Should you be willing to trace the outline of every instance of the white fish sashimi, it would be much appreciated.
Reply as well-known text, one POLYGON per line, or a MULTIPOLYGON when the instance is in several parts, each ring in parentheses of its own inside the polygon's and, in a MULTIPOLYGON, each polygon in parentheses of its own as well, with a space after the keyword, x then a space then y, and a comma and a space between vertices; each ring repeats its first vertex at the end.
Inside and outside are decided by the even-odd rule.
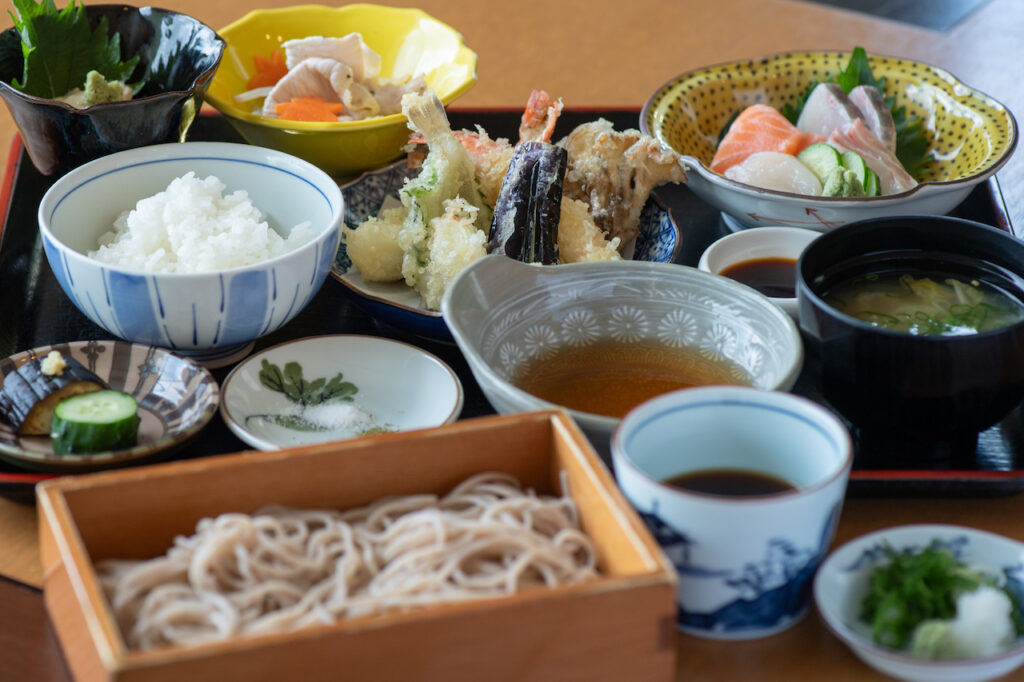
POLYGON ((286 67, 291 70, 304 60, 311 58, 326 58, 341 62, 351 67, 355 80, 361 82, 378 78, 381 70, 381 56, 366 45, 360 33, 351 33, 341 38, 316 36, 286 41, 281 45, 285 52, 286 67))
POLYGON ((850 101, 856 106, 869 130, 876 136, 891 153, 895 153, 896 145, 896 133, 895 126, 891 111, 887 105, 881 92, 875 86, 862 85, 854 88, 849 94, 850 101))
POLYGON ((912 188, 918 184, 907 172, 899 161, 868 128, 862 119, 858 118, 844 130, 835 130, 829 135, 828 142, 844 151, 853 151, 860 155, 868 166, 878 175, 881 194, 890 194, 902 192, 912 188))
POLYGON ((343 102, 342 98, 353 82, 353 73, 350 67, 333 59, 321 58, 309 58, 299 64, 280 79, 265 99, 262 112, 264 116, 276 117, 275 105, 291 101, 294 97, 311 96, 321 97, 328 102, 343 102))
POLYGON ((804 132, 827 136, 835 129, 843 130, 856 119, 861 117, 861 112, 837 83, 820 83, 812 91, 805 103, 797 122, 797 128, 804 132))
POLYGON ((727 178, 746 184, 766 189, 816 196, 822 193, 822 185, 817 176, 804 164, 794 156, 780 152, 767 151, 753 153, 744 161, 727 169, 724 174, 727 178))

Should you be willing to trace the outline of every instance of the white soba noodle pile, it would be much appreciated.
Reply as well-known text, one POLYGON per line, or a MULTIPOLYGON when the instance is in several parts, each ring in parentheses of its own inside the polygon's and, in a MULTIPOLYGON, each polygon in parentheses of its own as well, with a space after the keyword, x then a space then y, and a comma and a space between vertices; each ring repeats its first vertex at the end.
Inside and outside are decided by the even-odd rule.
POLYGON ((513 477, 489 472, 466 480, 444 497, 421 495, 383 499, 368 506, 344 512, 269 507, 250 515, 235 513, 200 520, 192 537, 178 537, 165 556, 145 561, 108 560, 97 564, 102 583, 129 647, 145 649, 174 644, 191 645, 249 634, 279 632, 386 610, 497 596, 534 586, 570 584, 596 576, 595 556, 590 540, 580 531, 575 506, 570 497, 539 497, 532 491, 523 492, 513 477))

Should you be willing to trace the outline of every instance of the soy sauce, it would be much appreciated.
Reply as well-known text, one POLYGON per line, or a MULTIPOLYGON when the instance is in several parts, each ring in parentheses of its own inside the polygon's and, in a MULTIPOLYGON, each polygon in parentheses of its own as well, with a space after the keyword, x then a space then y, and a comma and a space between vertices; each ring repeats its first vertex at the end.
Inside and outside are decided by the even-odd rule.
POLYGON ((748 285, 766 296, 778 298, 795 298, 795 272, 796 260, 785 258, 764 258, 740 262, 727 267, 720 272, 721 275, 748 285))
POLYGON ((770 495, 795 490, 794 486, 781 478, 771 475, 747 470, 722 468, 701 470, 679 474, 663 480, 666 484, 683 490, 715 495, 736 497, 770 495))

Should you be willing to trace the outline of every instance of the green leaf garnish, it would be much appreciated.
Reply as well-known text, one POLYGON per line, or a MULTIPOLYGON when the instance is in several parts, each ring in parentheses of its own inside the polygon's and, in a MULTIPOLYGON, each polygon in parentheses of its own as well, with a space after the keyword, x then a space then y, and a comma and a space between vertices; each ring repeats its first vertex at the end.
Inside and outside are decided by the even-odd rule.
POLYGON ((353 401, 352 397, 359 389, 350 382, 343 381, 343 374, 339 373, 331 379, 319 378, 310 381, 304 380, 302 366, 296 362, 286 362, 283 371, 276 365, 264 359, 258 376, 261 383, 270 390, 282 393, 291 401, 304 406, 316 405, 332 400, 353 401))
POLYGON ((122 62, 120 35, 108 36, 108 24, 105 17, 100 21, 95 31, 90 28, 84 5, 74 0, 58 11, 53 0, 12 0, 17 13, 9 12, 20 37, 24 64, 22 78, 13 82, 14 87, 29 95, 52 99, 64 96, 71 90, 84 87, 87 72, 96 70, 108 81, 128 81, 138 62, 138 55, 122 62))
MULTIPOLYGON (((992 578, 979 571, 970 569, 937 540, 921 551, 906 550, 898 551, 887 545, 882 548, 888 563, 875 569, 870 578, 869 591, 862 601, 860 619, 871 625, 873 639, 877 644, 896 649, 902 649, 908 644, 917 625, 929 619, 951 619, 956 616, 956 597, 985 585, 1006 591, 1014 605, 1015 614, 1019 608, 1013 594, 996 585, 992 578)), ((1020 635, 1022 625, 1019 614, 1014 616, 1015 627, 1020 635)))
MULTIPOLYGON (((904 106, 895 107, 896 98, 892 96, 885 97, 885 77, 875 79, 871 70, 866 51, 861 47, 855 47, 845 69, 825 81, 839 84, 846 93, 861 85, 875 86, 881 93, 893 117, 896 133, 895 156, 911 176, 917 178, 934 159, 933 155, 927 151, 929 143, 921 119, 916 116, 908 116, 904 106)), ((813 81, 798 98, 796 105, 786 104, 779 110, 789 121, 795 125, 809 96, 820 81, 813 81)))

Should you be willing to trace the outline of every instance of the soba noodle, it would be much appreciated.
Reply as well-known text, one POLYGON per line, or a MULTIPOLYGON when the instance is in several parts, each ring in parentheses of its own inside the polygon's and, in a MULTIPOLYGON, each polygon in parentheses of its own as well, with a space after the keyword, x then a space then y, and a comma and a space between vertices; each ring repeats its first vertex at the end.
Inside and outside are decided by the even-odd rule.
POLYGON ((168 645, 192 645, 248 634, 278 632, 383 611, 508 594, 533 586, 572 584, 596 575, 595 556, 590 540, 580 531, 574 502, 568 497, 539 497, 532 491, 523 492, 511 476, 489 473, 468 479, 442 498, 430 494, 391 498, 344 512, 267 507, 252 514, 230 513, 199 521, 194 536, 179 536, 165 556, 145 561, 106 560, 98 565, 101 581, 129 647, 145 649, 168 645))

